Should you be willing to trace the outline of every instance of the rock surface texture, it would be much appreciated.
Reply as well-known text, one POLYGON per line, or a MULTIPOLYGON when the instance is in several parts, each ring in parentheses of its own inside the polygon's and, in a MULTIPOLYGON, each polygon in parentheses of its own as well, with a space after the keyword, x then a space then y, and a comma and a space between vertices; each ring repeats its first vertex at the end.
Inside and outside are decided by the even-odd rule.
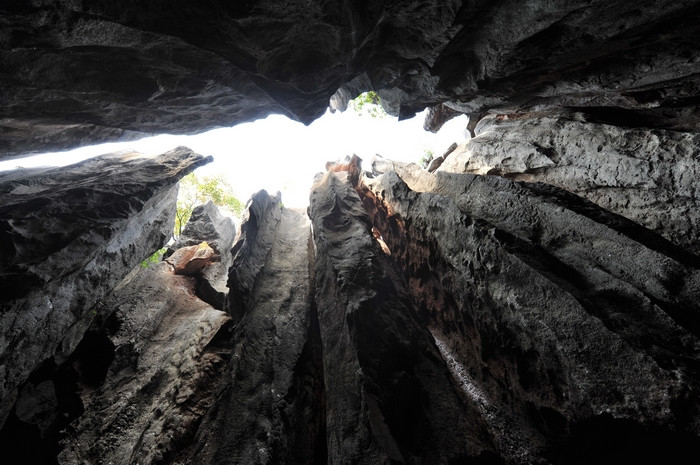
POLYGON ((648 230, 557 188, 488 177, 443 173, 429 174, 417 166, 383 161, 374 164, 376 177, 364 176, 359 185, 361 195, 393 257, 404 271, 410 292, 425 314, 426 322, 456 380, 478 406, 501 456, 512 463, 595 463, 634 458, 646 462, 672 456, 678 460, 698 447, 698 379, 700 261, 648 230), (652 442, 653 437, 664 438, 664 442, 652 442))
POLYGON ((2 291, 0 298, 0 422, 4 423, 18 398, 25 398, 20 391, 30 374, 41 366, 64 363, 75 350, 100 307, 102 299, 138 263, 163 245, 172 234, 178 179, 209 160, 183 147, 156 157, 144 157, 138 154, 107 155, 64 168, 24 170, 5 173, 0 177, 0 248, 0 275, 2 291))
POLYGON ((103 300, 98 320, 94 321, 84 341, 93 341, 94 346, 75 356, 71 363, 79 373, 93 376, 101 369, 102 379, 80 380, 80 396, 85 412, 71 427, 61 444, 58 464, 97 463, 169 463, 182 444, 190 440, 203 415, 212 403, 219 372, 225 365, 227 357, 227 324, 231 319, 226 313, 216 310, 195 295, 197 278, 175 274, 169 264, 162 262, 151 268, 142 270, 103 300), (93 354, 93 364, 88 366, 83 359, 90 360, 89 350, 95 350, 96 340, 107 349, 98 360, 93 354))
MULTIPOLYGON (((31 458, 37 463, 201 464, 511 464, 660 463, 692 463, 700 444, 700 259, 662 236, 558 187, 496 177, 423 170, 416 165, 376 159, 370 172, 361 172, 357 156, 316 177, 307 214, 282 207, 280 198, 261 191, 250 200, 232 254, 223 313, 196 296, 208 267, 217 266, 216 251, 192 233, 167 261, 132 274, 97 304, 95 313, 63 363, 35 370, 21 389, 0 439, 48 451, 31 458), (200 270, 180 265, 179 255, 194 263, 200 250, 208 256, 200 270)), ((207 206, 191 228, 216 243, 216 236, 227 237, 217 212, 207 206)))
POLYGON ((505 116, 492 116, 482 119, 477 128, 477 136, 466 142, 448 157, 439 169, 450 172, 505 176, 511 179, 541 182, 563 188, 653 230, 697 255, 700 253, 700 176, 700 134, 656 129, 623 127, 607 124, 582 121, 580 113, 570 115, 530 117, 518 119, 505 116))
POLYGON ((221 389, 214 406, 204 418, 191 447, 182 464, 194 463, 211 464, 235 463, 260 464, 326 464, 324 381, 318 323, 313 303, 311 258, 313 253, 308 219, 303 213, 283 208, 279 199, 261 191, 253 196, 241 227, 241 235, 233 250, 234 257, 228 284, 230 289, 228 308, 236 323, 232 335, 232 348, 228 365, 221 375, 221 389))
MULTIPOLYGON (((348 99, 371 87, 382 96, 385 109, 407 117, 427 106, 444 105, 443 116, 454 110, 473 115, 475 119, 489 110, 505 113, 580 108, 587 118, 669 129, 698 130, 697 96, 700 89, 700 6, 696 0, 659 0, 637 3, 596 0, 561 0, 532 2, 471 0, 418 0, 364 3, 337 1, 288 2, 160 1, 149 2, 52 0, 39 2, 8 0, 0 4, 0 79, 3 93, 0 102, 0 153, 7 157, 34 151, 72 147, 90 142, 133 138, 145 133, 164 132, 189 133, 255 119, 271 113, 281 113, 307 123, 322 115, 336 90, 333 106, 344 109, 348 99)), ((427 125, 435 130, 446 117, 440 116, 427 125)))
POLYGON ((197 293, 199 297, 219 310, 223 310, 226 296, 228 292, 227 283, 229 268, 232 263, 232 256, 229 252, 236 236, 236 229, 232 218, 221 214, 218 208, 210 200, 206 204, 195 207, 192 212, 191 217, 175 244, 169 246, 168 253, 171 254, 178 249, 187 246, 200 245, 204 240, 215 252, 213 263, 208 264, 202 271, 201 277, 198 281, 197 293))
POLYGON ((149 1, 4 0, 0 5, 0 158, 158 132, 190 133, 279 113, 309 124, 329 106, 340 111, 361 91, 376 90, 386 111, 404 118, 430 106, 425 128, 434 131, 456 114, 469 114, 470 140, 436 160, 431 169, 379 159, 364 173, 357 157, 329 166, 315 181, 307 214, 282 207, 281 198, 261 191, 250 200, 237 242, 233 225, 208 205, 197 211, 168 261, 124 276, 170 236, 178 178, 208 160, 182 148, 152 159, 133 155, 107 156, 66 168, 0 173, 0 448, 27 450, 22 464, 375 464, 379 465, 696 463, 700 446, 700 229, 699 188, 700 2, 696 0, 610 1, 408 0, 400 2, 159 0, 149 1))

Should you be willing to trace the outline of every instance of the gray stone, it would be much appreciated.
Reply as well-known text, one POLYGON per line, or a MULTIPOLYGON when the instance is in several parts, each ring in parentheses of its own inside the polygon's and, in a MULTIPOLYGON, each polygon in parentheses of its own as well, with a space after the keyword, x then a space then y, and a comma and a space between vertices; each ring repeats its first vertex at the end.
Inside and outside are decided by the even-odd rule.
POLYGON ((382 463, 451 463, 471 457, 492 457, 492 444, 479 433, 484 426, 477 413, 478 405, 462 394, 453 382, 433 338, 422 323, 419 311, 408 294, 405 284, 372 234, 370 219, 349 179, 348 173, 332 171, 317 177, 311 193, 309 212, 313 224, 316 262, 316 297, 322 341, 325 378, 329 463, 377 464, 382 463))
POLYGON ((576 461, 580 444, 586 443, 586 462, 606 460, 613 454, 625 454, 649 461, 668 453, 666 441, 674 444, 676 460, 698 445, 697 428, 700 423, 697 364, 700 343, 700 322, 697 301, 700 288, 700 263, 677 247, 645 229, 566 192, 548 186, 516 182, 498 178, 437 172, 431 175, 415 165, 379 161, 373 177, 362 176, 359 188, 373 221, 404 274, 418 307, 425 309, 428 325, 455 380, 481 409, 486 434, 494 440, 499 455, 511 463, 566 462, 576 461), (610 450, 588 442, 598 428, 614 439, 610 450), (629 433, 636 437, 630 444, 620 439, 629 433))
POLYGON ((273 197, 262 191, 252 197, 241 226, 241 236, 235 246, 234 266, 229 280, 231 295, 240 300, 235 307, 237 325, 232 336, 234 342, 228 366, 221 376, 223 385, 214 405, 202 422, 192 446, 179 463, 221 464, 225 463, 248 464, 325 464, 325 433, 324 388, 319 329, 312 297, 310 260, 312 255, 309 221, 302 212, 287 209, 281 206, 279 196, 273 197))
POLYGON ((171 253, 179 248, 198 244, 205 240, 222 258, 225 254, 227 257, 236 235, 236 230, 234 222, 232 218, 222 214, 214 203, 210 200, 204 204, 197 206, 192 210, 191 216, 175 243, 170 246, 171 253))
POLYGON ((228 293, 227 282, 229 269, 232 263, 232 255, 230 251, 236 236, 236 229, 233 219, 222 214, 213 202, 209 201, 203 205, 195 207, 190 218, 177 241, 169 247, 168 251, 170 255, 180 247, 198 245, 204 240, 213 248, 216 253, 214 262, 205 267, 198 282, 197 295, 202 299, 219 310, 223 310, 226 297, 228 293))
POLYGON ((144 157, 138 154, 107 155, 59 169, 18 170, 0 176, 0 275, 3 290, 0 301, 0 424, 4 422, 17 397, 17 389, 42 362, 55 356, 61 363, 72 353, 92 319, 101 299, 138 263, 164 244, 172 233, 178 179, 209 160, 183 147, 156 157, 144 157))
POLYGON ((511 179, 542 182, 568 190, 657 232, 696 255, 700 253, 700 182, 700 164, 696 155, 700 150, 700 138, 699 134, 644 128, 628 128, 584 121, 581 114, 560 116, 539 116, 512 118, 505 116, 491 116, 482 120, 477 128, 478 135, 460 146, 441 167, 441 171, 463 173, 500 175, 511 179))
POLYGON ((518 2, 408 0, 397 7, 392 3, 294 2, 269 1, 249 3, 194 2, 181 0, 148 2, 55 0, 39 3, 6 0, 0 7, 4 27, 0 39, 0 78, 4 84, 0 112, 0 154, 5 157, 158 133, 192 133, 257 119, 276 112, 307 123, 323 114, 335 93, 334 106, 340 108, 362 91, 377 90, 387 111, 404 118, 437 104, 472 116, 475 123, 488 110, 509 113, 560 111, 564 107, 581 109, 593 117, 617 124, 697 131, 700 121, 696 98, 700 88, 700 24, 696 0, 657 0, 641 4, 598 0, 532 1, 525 8, 518 2))
POLYGON ((100 464, 162 463, 175 457, 182 446, 194 433, 202 417, 211 404, 216 390, 219 372, 225 365, 228 354, 214 339, 220 331, 226 335, 226 323, 231 320, 225 313, 214 309, 194 295, 196 284, 195 278, 175 275, 165 262, 142 270, 129 282, 103 300, 101 314, 91 329, 112 348, 112 357, 104 358, 105 379, 97 386, 84 384, 80 394, 86 411, 71 426, 71 434, 64 437, 58 459, 59 464, 100 464))

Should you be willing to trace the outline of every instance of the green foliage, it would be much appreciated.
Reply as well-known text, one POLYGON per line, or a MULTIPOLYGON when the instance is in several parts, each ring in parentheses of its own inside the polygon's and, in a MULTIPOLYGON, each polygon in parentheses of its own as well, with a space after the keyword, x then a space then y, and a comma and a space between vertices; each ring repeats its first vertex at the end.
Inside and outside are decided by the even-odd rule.
POLYGON ((379 118, 388 116, 382 107, 379 95, 373 91, 369 91, 361 94, 357 97, 349 102, 349 107, 361 116, 364 115, 368 115, 373 118, 379 118))
POLYGON ((425 149, 423 155, 419 158, 419 163, 422 168, 427 169, 434 156, 433 150, 429 150, 425 149))
POLYGON ((167 248, 161 248, 148 257, 144 260, 140 264, 142 268, 149 268, 151 264, 155 264, 161 261, 163 254, 166 252, 167 248))
POLYGON ((182 233, 182 229, 190 218, 193 210, 198 205, 203 204, 210 200, 218 207, 226 213, 239 217, 244 208, 244 204, 234 196, 232 188, 223 175, 219 175, 198 177, 193 173, 182 178, 180 182, 180 190, 178 196, 174 234, 178 236, 182 233))

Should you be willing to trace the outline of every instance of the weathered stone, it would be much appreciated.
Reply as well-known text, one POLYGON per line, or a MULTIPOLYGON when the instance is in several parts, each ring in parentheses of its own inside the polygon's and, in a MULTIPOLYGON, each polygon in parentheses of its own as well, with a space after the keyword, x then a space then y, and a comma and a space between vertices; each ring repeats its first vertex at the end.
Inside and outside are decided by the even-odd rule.
POLYGON ((700 8, 695 0, 659 0, 642 4, 596 0, 519 2, 409 0, 401 3, 305 2, 270 1, 226 4, 211 0, 194 3, 182 0, 149 2, 52 0, 38 3, 7 0, 0 5, 3 29, 0 39, 0 78, 3 88, 0 110, 0 153, 3 157, 161 132, 191 133, 256 119, 277 112, 307 123, 324 113, 330 97, 340 89, 333 105, 341 109, 348 100, 364 90, 377 90, 386 110, 403 118, 436 104, 478 118, 492 108, 504 113, 559 110, 569 106, 611 123, 696 131, 700 123, 696 99, 700 86, 700 8))
POLYGON ((241 226, 241 236, 234 247, 235 255, 229 283, 231 294, 241 301, 234 309, 239 321, 233 333, 234 346, 229 364, 222 376, 224 387, 200 427, 190 451, 176 463, 233 464, 326 464, 323 371, 320 358, 321 348, 318 324, 312 298, 310 260, 312 256, 309 222, 302 213, 281 207, 279 196, 273 197, 262 191, 252 197, 241 226), (247 268, 238 268, 243 262, 247 268))
POLYGON ((215 260, 216 253, 205 241, 197 245, 179 248, 165 261, 173 266, 175 274, 193 276, 201 271, 215 260))
POLYGON ((215 257, 216 261, 207 265, 203 270, 198 279, 197 295, 203 300, 219 310, 223 310, 226 297, 228 293, 227 282, 229 269, 232 263, 231 247, 236 236, 236 229, 233 219, 222 214, 213 202, 210 201, 194 208, 190 218, 177 241, 168 248, 169 255, 179 248, 185 246, 197 245, 202 241, 206 241, 216 253, 215 257))
POLYGON ((137 154, 107 155, 64 168, 24 170, 3 173, 0 177, 0 275, 2 290, 0 302, 0 424, 4 422, 15 401, 18 388, 42 362, 53 357, 62 362, 73 352, 93 317, 93 311, 100 301, 134 266, 164 244, 171 235, 177 191, 175 184, 180 177, 210 160, 183 147, 156 157, 144 157, 137 154))
POLYGON ((230 289, 226 304, 227 310, 236 323, 242 318, 254 287, 256 278, 265 264, 265 260, 275 239, 275 235, 282 213, 281 197, 280 193, 273 197, 263 190, 253 195, 250 200, 242 221, 239 239, 235 243, 231 253, 234 257, 227 284, 230 289))
POLYGON ((422 324, 418 309, 411 300, 405 285, 372 235, 370 220, 349 180, 348 173, 332 171, 318 177, 312 189, 309 211, 313 226, 316 255, 316 299, 322 340, 325 378, 329 463, 379 464, 384 463, 455 463, 471 457, 494 458, 490 440, 479 433, 484 426, 477 413, 478 406, 466 396, 462 398, 451 378, 432 337, 422 324))
POLYGON ((64 463, 511 463, 694 463, 700 446, 700 346, 697 172, 700 78, 700 6, 696 0, 608 2, 602 0, 339 2, 244 2, 9 0, 0 3, 0 157, 165 132, 190 133, 279 113, 309 123, 330 105, 341 110, 360 91, 376 90, 386 111, 404 118, 431 105, 427 126, 434 129, 454 112, 468 113, 472 140, 452 154, 434 174, 403 164, 377 165, 374 177, 360 174, 358 159, 335 165, 315 184, 311 209, 315 242, 310 243, 307 221, 264 192, 254 197, 232 259, 223 243, 215 247, 222 260, 189 277, 166 273, 167 263, 130 276, 142 291, 123 286, 104 298, 131 267, 162 245, 171 230, 176 180, 202 158, 85 162, 72 179, 68 169, 0 174, 0 421, 10 414, 0 435, 2 449, 32 449, 25 463, 54 463, 57 451, 27 441, 32 434, 48 445, 71 418, 60 459, 64 463), (225 260, 233 260, 225 306, 221 286, 210 300, 231 313, 230 336, 227 317, 193 297, 195 282, 205 283, 215 266, 222 277, 225 260))
POLYGON ((236 235, 236 230, 234 222, 231 217, 223 215, 211 200, 204 204, 195 207, 192 211, 190 218, 183 229, 181 234, 177 239, 169 248, 171 253, 180 248, 199 244, 205 240, 211 248, 223 258, 228 255, 236 235))
POLYGON ((698 352, 700 348, 700 314, 697 301, 700 288, 700 262, 653 233, 564 191, 543 185, 514 182, 499 178, 443 173, 429 174, 415 165, 378 161, 375 178, 362 177, 359 187, 376 227, 408 280, 411 294, 426 314, 431 331, 454 378, 478 406, 500 456, 513 463, 563 463, 598 462, 621 456, 648 463, 671 455, 677 461, 699 446, 698 352), (601 433, 612 436, 606 444, 594 444, 601 433))
POLYGON ((435 171, 443 164, 445 160, 449 155, 453 153, 458 146, 457 143, 453 143, 442 155, 435 158, 431 160, 427 167, 427 171, 431 173, 435 171))
POLYGON ((507 116, 491 116, 482 120, 477 128, 477 136, 461 145, 439 169, 450 172, 500 175, 511 179, 542 182, 571 191, 609 210, 624 216, 658 233, 695 254, 700 254, 700 161, 696 158, 700 150, 700 134, 641 128, 629 128, 583 121, 581 113, 555 117, 538 116, 511 118, 507 116))
MULTIPOLYGON (((201 419, 213 401, 220 370, 224 367, 230 350, 219 344, 227 340, 225 326, 230 319, 225 313, 214 309, 195 296, 196 280, 191 277, 174 275, 168 264, 161 263, 150 269, 143 269, 130 281, 104 299, 99 317, 89 330, 112 348, 101 360, 104 378, 93 384, 88 381, 99 370, 94 366, 80 373, 81 397, 86 411, 71 426, 71 434, 64 438, 58 460, 60 464, 97 464, 168 463, 192 437, 201 419), (220 331, 224 338, 214 339, 220 331)), ((81 361, 79 356, 71 360, 73 366, 80 367, 81 361)))

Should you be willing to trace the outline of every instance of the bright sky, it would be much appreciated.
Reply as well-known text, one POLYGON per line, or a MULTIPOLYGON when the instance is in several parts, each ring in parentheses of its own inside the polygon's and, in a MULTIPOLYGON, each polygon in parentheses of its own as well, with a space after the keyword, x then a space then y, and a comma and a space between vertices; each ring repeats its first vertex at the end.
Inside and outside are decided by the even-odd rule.
POLYGON ((0 171, 22 167, 45 166, 64 166, 92 156, 119 151, 132 150, 148 155, 157 155, 180 145, 186 146, 198 153, 213 156, 215 161, 195 171, 199 175, 224 174, 234 189, 235 195, 244 202, 255 192, 263 188, 273 194, 279 190, 284 204, 290 207, 305 207, 308 203, 309 190, 315 173, 325 170, 325 163, 343 158, 354 153, 368 162, 375 153, 389 159, 417 162, 426 150, 432 150, 435 156, 441 155, 453 142, 462 143, 465 139, 466 115, 450 120, 436 135, 423 130, 424 112, 409 120, 399 121, 393 117, 373 118, 366 114, 361 115, 350 109, 342 113, 330 111, 307 127, 280 115, 272 115, 265 119, 228 128, 223 128, 192 136, 162 135, 129 142, 104 144, 80 148, 69 152, 44 154, 28 158, 0 162, 0 171))

